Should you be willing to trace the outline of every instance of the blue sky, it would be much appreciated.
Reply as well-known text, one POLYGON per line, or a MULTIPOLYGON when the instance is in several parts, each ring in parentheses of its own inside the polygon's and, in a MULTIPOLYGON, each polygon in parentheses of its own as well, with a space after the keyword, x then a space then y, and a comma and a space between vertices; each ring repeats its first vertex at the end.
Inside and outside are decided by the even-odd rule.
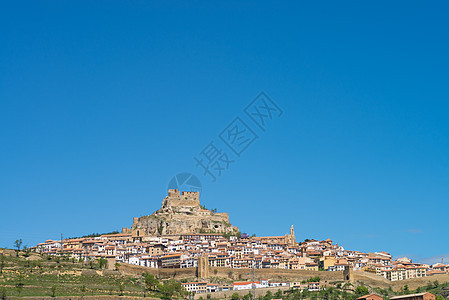
POLYGON ((17 1, 2 4, 0 15, 0 246, 10 247, 19 236, 29 245, 51 238, 117 230, 132 224, 132 217, 149 214, 159 208, 170 179, 177 173, 190 172, 197 175, 203 186, 201 200, 207 207, 230 213, 232 223, 245 232, 261 235, 283 235, 294 223, 297 240, 330 238, 349 249, 368 251, 388 251, 395 256, 407 255, 420 261, 436 260, 449 253, 447 236, 449 203, 449 91, 449 25, 447 1, 404 1, 348 2, 322 1, 313 3, 248 1, 190 2, 47 1, 38 3, 17 1), (259 137, 238 157, 230 155, 234 162, 213 183, 192 160, 213 140, 219 145, 219 135, 235 117, 240 117, 259 137), (242 111, 261 91, 265 91, 283 111, 282 117, 273 117, 264 133, 242 111))

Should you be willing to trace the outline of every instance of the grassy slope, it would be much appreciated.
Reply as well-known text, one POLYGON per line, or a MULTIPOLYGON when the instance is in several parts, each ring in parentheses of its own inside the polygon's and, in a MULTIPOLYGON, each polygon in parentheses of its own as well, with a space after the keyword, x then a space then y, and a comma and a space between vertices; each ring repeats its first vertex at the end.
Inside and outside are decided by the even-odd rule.
POLYGON ((126 276, 122 275, 117 272, 104 272, 99 270, 95 270, 96 266, 92 269, 87 265, 80 263, 53 257, 41 257, 34 254, 27 258, 22 252, 18 258, 14 252, 6 250, 7 253, 3 256, 5 266, 1 275, 0 273, 0 298, 4 289, 9 296, 50 296, 53 294, 52 287, 56 287, 56 296, 68 296, 83 295, 83 286, 85 295, 120 295, 120 286, 123 286, 123 295, 141 295, 140 278, 133 276, 126 276))

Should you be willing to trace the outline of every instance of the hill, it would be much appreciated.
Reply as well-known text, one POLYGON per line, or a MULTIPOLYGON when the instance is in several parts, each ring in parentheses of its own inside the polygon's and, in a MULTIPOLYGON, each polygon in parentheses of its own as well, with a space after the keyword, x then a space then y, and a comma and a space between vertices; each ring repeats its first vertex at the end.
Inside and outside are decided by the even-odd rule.
MULTIPOLYGON (((67 257, 51 256, 43 256, 36 254, 22 251, 17 254, 16 250, 0 249, 0 300, 6 297, 17 296, 28 298, 32 296, 46 297, 59 296, 85 296, 83 295, 96 296, 100 295, 117 296, 121 295, 128 296, 140 296, 141 291, 140 280, 140 276, 123 275, 118 271, 105 269, 104 261, 102 262, 98 261, 86 264, 67 257)), ((149 293, 148 295, 159 298, 162 296, 157 293, 149 293)))
POLYGON ((159 235, 176 235, 198 233, 214 233, 237 234, 240 230, 236 227, 231 225, 229 221, 229 215, 226 213, 217 213, 216 210, 209 210, 200 204, 198 192, 180 192, 175 189, 168 189, 168 195, 163 199, 161 207, 152 214, 138 218, 134 218, 132 227, 133 237, 145 237, 159 235))

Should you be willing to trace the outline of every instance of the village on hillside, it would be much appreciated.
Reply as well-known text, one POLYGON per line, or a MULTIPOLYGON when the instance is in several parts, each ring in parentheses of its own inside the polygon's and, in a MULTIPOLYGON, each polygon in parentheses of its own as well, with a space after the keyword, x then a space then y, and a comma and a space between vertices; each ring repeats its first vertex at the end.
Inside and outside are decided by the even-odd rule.
MULTIPOLYGON (((375 274, 391 281, 396 281, 449 273, 449 266, 442 262, 431 265, 415 263, 406 257, 393 260, 392 255, 386 252, 365 253, 353 250, 347 250, 330 239, 319 241, 314 239, 296 242, 293 224, 287 235, 258 237, 236 232, 233 226, 227 223, 229 219, 227 214, 219 214, 220 221, 213 219, 215 212, 205 209, 199 202, 198 194, 169 190, 168 196, 164 199, 161 209, 153 214, 151 220, 157 220, 161 218, 166 226, 161 234, 153 234, 155 230, 160 231, 158 223, 148 222, 148 218, 141 218, 145 223, 135 217, 132 228, 123 228, 121 233, 116 233, 61 240, 48 240, 33 247, 33 251, 48 255, 60 255, 84 262, 106 258, 110 264, 123 263, 152 268, 197 268, 201 261, 211 267, 221 267, 235 269, 264 269, 330 271, 359 270, 375 274), (199 224, 214 224, 218 221, 227 224, 218 228, 224 231, 204 233, 200 225, 194 228, 178 228, 174 234, 170 219, 176 224, 181 215, 184 222, 200 222, 199 224)), ((184 283, 187 291, 200 292, 213 292, 219 290, 219 286, 206 282, 184 283)), ((258 281, 257 284, 252 282, 247 283, 235 282, 233 287, 225 287, 233 290, 248 289, 254 285, 264 287, 293 284, 265 281, 258 281)), ((320 290, 319 282, 303 283, 308 290, 320 290)))

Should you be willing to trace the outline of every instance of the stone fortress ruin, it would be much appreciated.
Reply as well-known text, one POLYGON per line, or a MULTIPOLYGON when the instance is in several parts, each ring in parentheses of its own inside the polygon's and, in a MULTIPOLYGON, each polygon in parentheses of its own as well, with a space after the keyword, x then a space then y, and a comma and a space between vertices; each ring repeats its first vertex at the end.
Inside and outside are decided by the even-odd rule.
POLYGON ((199 207, 200 205, 199 196, 199 192, 194 192, 184 191, 180 193, 177 189, 169 189, 168 192, 168 196, 167 196, 163 199, 162 206, 161 208, 178 207, 199 207))
POLYGON ((131 228, 134 237, 140 238, 144 241, 146 237, 166 235, 177 235, 197 233, 222 233, 235 234, 240 230, 236 227, 231 225, 229 221, 229 215, 226 213, 218 213, 204 208, 200 203, 199 196, 199 192, 193 192, 185 191, 181 192, 176 189, 169 189, 167 195, 162 202, 161 208, 150 215, 133 219, 133 224, 131 228))

